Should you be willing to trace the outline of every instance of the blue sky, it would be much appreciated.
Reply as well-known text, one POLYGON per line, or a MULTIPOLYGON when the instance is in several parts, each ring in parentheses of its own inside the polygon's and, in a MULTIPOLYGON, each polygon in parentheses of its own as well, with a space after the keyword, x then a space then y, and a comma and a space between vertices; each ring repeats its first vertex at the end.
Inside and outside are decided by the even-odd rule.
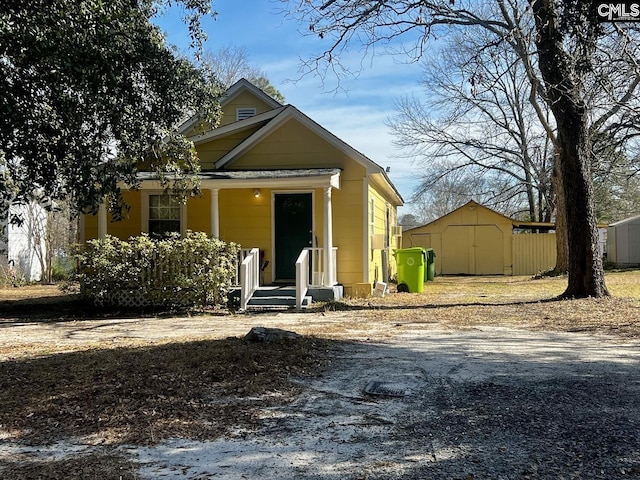
MULTIPOLYGON (((214 8, 218 13, 216 20, 207 18, 202 25, 209 36, 204 49, 214 51, 224 46, 232 45, 245 48, 251 64, 264 71, 271 82, 285 97, 287 103, 292 104, 333 133, 383 167, 391 167, 389 176, 407 202, 416 184, 416 167, 407 159, 397 158, 399 151, 392 144, 392 139, 385 121, 394 111, 394 103, 400 96, 418 91, 418 81, 420 77, 420 66, 389 55, 379 55, 364 62, 363 68, 357 78, 341 78, 340 90, 335 90, 336 82, 334 77, 329 77, 324 81, 317 76, 309 75, 300 78, 301 61, 326 48, 327 43, 316 37, 302 35, 307 26, 298 24, 279 11, 285 4, 275 0, 214 0, 214 8)), ((189 44, 187 28, 181 23, 179 10, 173 9, 157 21, 167 36, 167 41, 183 49, 189 44)), ((354 69, 359 67, 363 59, 362 52, 355 51, 340 59, 342 63, 354 69)), ((401 212, 408 213, 409 208, 405 207, 401 212)))

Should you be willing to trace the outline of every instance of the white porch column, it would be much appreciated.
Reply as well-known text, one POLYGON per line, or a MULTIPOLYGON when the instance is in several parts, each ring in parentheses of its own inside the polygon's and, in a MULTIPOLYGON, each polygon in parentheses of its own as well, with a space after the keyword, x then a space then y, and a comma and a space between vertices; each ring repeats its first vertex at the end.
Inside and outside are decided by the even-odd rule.
POLYGON ((99 207, 98 214, 98 238, 104 238, 107 233, 107 215, 106 206, 105 202, 102 202, 99 207))
POLYGON ((211 189, 210 192, 211 196, 210 205, 211 235, 214 238, 219 238, 220 234, 219 227, 219 189, 211 189))
POLYGON ((324 286, 332 286, 330 280, 334 278, 335 274, 333 271, 332 252, 333 248, 332 221, 332 214, 331 191, 332 187, 326 187, 324 190, 324 197, 323 201, 324 209, 324 253, 323 257, 324 263, 324 277, 323 282, 324 286))

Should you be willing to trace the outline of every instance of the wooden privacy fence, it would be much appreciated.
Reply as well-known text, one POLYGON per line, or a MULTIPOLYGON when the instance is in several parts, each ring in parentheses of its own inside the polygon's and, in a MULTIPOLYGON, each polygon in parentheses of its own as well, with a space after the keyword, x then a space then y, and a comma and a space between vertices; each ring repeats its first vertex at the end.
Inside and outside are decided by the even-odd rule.
POLYGON ((556 233, 541 233, 537 234, 512 234, 512 275, 531 275, 554 268, 556 263, 556 233))

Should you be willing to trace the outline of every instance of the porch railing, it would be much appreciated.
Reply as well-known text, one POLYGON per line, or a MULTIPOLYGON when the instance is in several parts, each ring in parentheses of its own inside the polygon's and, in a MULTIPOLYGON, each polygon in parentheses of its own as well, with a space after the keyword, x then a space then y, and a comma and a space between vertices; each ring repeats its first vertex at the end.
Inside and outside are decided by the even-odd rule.
POLYGON ((324 255, 326 251, 322 248, 313 248, 309 247, 302 250, 296 262, 296 308, 301 310, 302 302, 310 286, 311 287, 334 286, 337 282, 337 247, 331 248, 331 263, 332 267, 330 277, 325 270, 324 255))
POLYGON ((251 254, 251 249, 241 249, 238 253, 237 257, 236 262, 235 272, 232 281, 232 285, 238 287, 241 285, 240 278, 241 265, 244 259, 251 254))
POLYGON ((310 253, 311 249, 305 248, 301 252, 296 262, 296 307, 299 311, 302 307, 303 300, 309 288, 309 275, 310 253))
POLYGON ((332 267, 330 276, 325 270, 325 265, 324 258, 325 250, 322 248, 313 248, 309 247, 304 249, 309 251, 310 262, 309 266, 310 270, 309 282, 309 286, 315 287, 326 286, 334 286, 337 282, 337 247, 333 247, 331 250, 331 255, 330 259, 332 267))
POLYGON ((240 265, 240 279, 241 291, 240 308, 244 310, 254 292, 258 289, 259 285, 260 259, 259 248, 253 248, 247 254, 240 265))

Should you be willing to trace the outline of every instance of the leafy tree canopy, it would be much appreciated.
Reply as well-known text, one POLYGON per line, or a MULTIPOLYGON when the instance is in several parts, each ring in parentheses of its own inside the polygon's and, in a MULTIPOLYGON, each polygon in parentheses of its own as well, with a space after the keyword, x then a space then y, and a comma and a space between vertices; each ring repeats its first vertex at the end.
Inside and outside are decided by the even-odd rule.
MULTIPOLYGON (((184 173, 197 173, 198 163, 193 145, 177 133, 176 126, 194 112, 203 112, 202 122, 216 123, 219 115, 219 89, 207 72, 177 54, 167 46, 161 33, 150 21, 162 5, 170 5, 175 0, 108 0, 4 0, 0 6, 0 156, 0 202, 27 202, 35 195, 71 200, 83 212, 95 211, 106 195, 112 207, 122 206, 118 187, 123 183, 136 186, 136 166, 145 161, 156 170, 185 178, 184 173)), ((184 21, 188 23, 193 47, 200 49, 205 35, 198 22, 201 16, 211 13, 211 0, 183 0, 184 21)))

